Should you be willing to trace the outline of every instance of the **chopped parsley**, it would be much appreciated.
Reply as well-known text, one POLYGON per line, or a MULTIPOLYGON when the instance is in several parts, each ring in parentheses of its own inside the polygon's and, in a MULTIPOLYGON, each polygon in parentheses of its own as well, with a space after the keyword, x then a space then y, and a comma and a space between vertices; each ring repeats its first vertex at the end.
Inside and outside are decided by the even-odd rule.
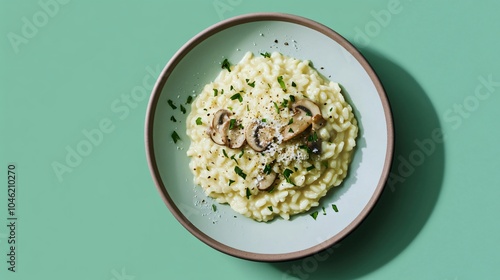
POLYGON ((198 117, 196 120, 196 124, 198 125, 202 125, 202 121, 201 117, 198 117))
POLYGON ((289 128, 288 132, 290 133, 294 133, 293 129, 291 128, 289 128))
POLYGON ((223 60, 221 67, 222 69, 226 69, 230 72, 231 72, 230 65, 230 64, 227 58, 223 60))
POLYGON ((214 97, 218 95, 218 90, 217 89, 213 89, 214 97))
POLYGON ((186 112, 186 108, 182 105, 180 105, 180 109, 183 114, 187 113, 186 112))
POLYGON ((255 87, 255 81, 254 81, 250 83, 247 82, 248 85, 253 88, 255 87))
POLYGON ((292 81, 291 85, 292 87, 296 87, 296 83, 292 81))
POLYGON ((264 118, 260 121, 262 122, 266 122, 268 121, 264 118))
POLYGON ((174 122, 176 122, 177 121, 175 117, 173 116, 171 116, 170 120, 174 122))
POLYGON ((272 212, 273 211, 273 207, 271 206, 266 207, 272 212))
POLYGON ((235 155, 233 155, 229 158, 235 161, 236 163, 237 165, 238 163, 237 159, 236 161, 235 155))
POLYGON ((234 128, 236 124, 236 119, 230 119, 229 128, 230 130, 234 128))
POLYGON ((272 166, 270 164, 266 164, 263 171, 265 174, 270 174, 272 170, 272 166))
POLYGON ((221 93, 221 95, 224 94, 224 89, 221 89, 220 95, 221 93))
POLYGON ((282 105, 280 106, 284 108, 288 106, 288 100, 286 99, 285 98, 281 104, 282 105))
POLYGON ((175 131, 171 134, 172 140, 173 138, 174 143, 177 143, 177 141, 181 141, 181 139, 179 135, 178 135, 176 131, 175 131))
POLYGON ((274 107, 275 107, 277 113, 279 114, 280 110, 279 112, 279 107, 276 102, 272 102, 274 103, 274 107))
POLYGON ((193 100, 193 97, 192 96, 188 96, 186 102, 186 104, 191 104, 193 100))
POLYGON ((311 135, 309 135, 307 140, 310 142, 315 142, 319 139, 318 138, 316 131, 311 135))
POLYGON ((306 145, 300 145, 299 148, 302 149, 306 150, 308 153, 312 153, 312 150, 306 145))
POLYGON ((283 175, 288 183, 292 184, 293 186, 294 184, 291 180, 290 176, 293 172, 293 171, 287 168, 287 170, 286 168, 283 172, 283 175))
POLYGON ((271 56, 269 52, 264 52, 266 53, 260 53, 260 55, 261 55, 265 58, 270 58, 270 56, 271 56))
POLYGON ((215 204, 212 204, 212 209, 215 213, 217 210, 217 208, 215 204))
POLYGON ((323 167, 328 168, 328 164, 329 165, 327 160, 325 160, 321 162, 322 166, 325 166, 323 167))
POLYGON ((225 150, 226 149, 221 150, 223 151, 223 155, 227 158, 228 158, 228 156, 225 150))
POLYGON ((251 195, 250 189, 248 188, 246 188, 246 197, 248 200, 251 195))
POLYGON ((229 184, 227 185, 231 186, 231 184, 232 184, 236 181, 229 179, 229 184))
POLYGON ((232 100, 238 99, 240 103, 241 102, 243 101, 243 99, 240 93, 237 93, 233 95, 229 98, 232 100))
POLYGON ((171 108, 175 110, 176 108, 177 110, 177 105, 176 107, 172 100, 169 99, 167 102, 171 107, 171 108))
POLYGON ((243 171, 242 169, 237 166, 235 166, 234 170, 237 175, 238 175, 244 179, 246 179, 246 175, 247 176, 243 171))
POLYGON ((318 211, 316 211, 310 214, 310 216, 315 220, 316 220, 318 215, 318 211))
POLYGON ((268 193, 272 193, 274 191, 275 187, 273 185, 270 190, 269 189, 268 193))
POLYGON ((242 149, 240 155, 239 153, 239 158, 241 158, 244 154, 244 149, 242 149))
POLYGON ((326 215, 326 211, 324 206, 322 206, 323 215, 326 215))
POLYGON ((286 88, 285 84, 283 80, 283 76, 279 76, 277 79, 278 82, 280 86, 283 90, 284 91, 286 92, 286 88))
POLYGON ((311 170, 315 169, 315 166, 313 165, 310 166, 306 168, 307 171, 311 171, 311 170))
POLYGON ((288 123, 289 125, 293 123, 293 118, 290 118, 288 123))
POLYGON ((336 205, 334 204, 332 204, 332 208, 335 212, 339 212, 339 211, 336 205))
POLYGON ((295 96, 294 95, 290 95, 290 100, 292 103, 295 102, 295 96))
POLYGON ((230 87, 230 90, 234 90, 234 88, 232 84, 230 87))

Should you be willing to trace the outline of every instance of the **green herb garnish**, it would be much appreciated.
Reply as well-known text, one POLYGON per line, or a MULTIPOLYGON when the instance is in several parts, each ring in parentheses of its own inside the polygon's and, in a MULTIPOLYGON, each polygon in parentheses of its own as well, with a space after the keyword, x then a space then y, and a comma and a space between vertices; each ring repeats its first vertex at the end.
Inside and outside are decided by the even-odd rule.
POLYGON ((294 133, 293 129, 291 128, 289 128, 288 132, 290 133, 294 133))
POLYGON ((217 210, 217 208, 215 204, 212 204, 212 209, 215 213, 217 210))
POLYGON ((180 105, 180 109, 183 114, 187 113, 186 112, 186 108, 182 105, 180 105))
POLYGON ((260 121, 262 122, 266 122, 268 121, 264 118, 260 121))
POLYGON ((315 220, 316 220, 318 215, 318 211, 316 211, 310 214, 310 216, 315 220))
POLYGON ((231 72, 230 65, 230 64, 227 58, 223 60, 221 67, 222 69, 226 69, 230 72, 231 72))
POLYGON ((272 170, 272 166, 270 164, 266 164, 263 171, 265 174, 270 174, 272 170))
POLYGON ((328 165, 328 161, 324 160, 326 161, 322 161, 321 163, 323 167, 324 166, 326 168, 328 168, 329 164, 328 165))
POLYGON ((229 179, 229 186, 231 186, 231 184, 232 184, 236 181, 229 179))
POLYGON ((288 106, 288 100, 286 99, 285 98, 281 104, 282 105, 280 106, 284 108, 288 106))
POLYGON ((218 90, 217 89, 213 89, 214 97, 218 95, 218 90))
POLYGON ((172 100, 169 99, 167 102, 171 107, 171 108, 175 110, 176 108, 177 110, 177 105, 176 107, 172 100))
POLYGON ((230 90, 234 90, 234 88, 232 84, 230 87, 230 90))
POLYGON ((223 151, 223 155, 227 158, 228 158, 228 156, 225 150, 226 149, 221 150, 223 151))
POLYGON ((193 100, 193 97, 192 96, 188 96, 186 102, 186 104, 191 104, 193 100))
POLYGON ((236 119, 230 119, 229 128, 229 130, 233 129, 235 127, 236 123, 236 119))
POLYGON ((293 118, 290 118, 288 123, 289 125, 293 123, 293 118))
POLYGON ((235 166, 234 170, 237 175, 238 175, 244 179, 246 179, 246 175, 247 176, 243 171, 242 169, 237 166, 235 166))
POLYGON ((316 131, 311 135, 309 135, 307 140, 310 142, 315 142, 319 139, 318 138, 316 131))
POLYGON ((283 172, 283 175, 288 183, 293 184, 294 186, 294 184, 291 180, 290 176, 293 172, 293 171, 287 168, 287 170, 286 168, 283 172))
POLYGON ((266 207, 272 212, 273 211, 273 207, 271 206, 266 207))
POLYGON ((296 87, 296 83, 292 81, 291 85, 293 86, 291 87, 296 87))
POLYGON ((176 122, 177 121, 175 117, 173 116, 171 116, 170 120, 174 122, 176 122))
POLYGON ((295 96, 294 95, 290 95, 290 100, 292 103, 295 102, 295 96))
POLYGON ((235 161, 236 163, 237 165, 238 163, 237 159, 236 161, 235 155, 233 155, 229 158, 235 161))
POLYGON ((251 195, 250 189, 248 188, 246 188, 246 197, 248 200, 251 195))
POLYGON ((201 117, 198 117, 196 120, 196 124, 198 125, 202 125, 202 121, 201 117))
POLYGON ((233 95, 229 98, 232 100, 238 99, 240 103, 241 102, 242 102, 243 99, 240 93, 237 93, 233 95))
POLYGON ((334 204, 332 204, 332 208, 335 212, 339 212, 339 211, 336 205, 334 204))
POLYGON ((261 55, 265 58, 270 58, 270 56, 271 56, 269 52, 264 52, 266 53, 260 53, 260 55, 261 55))
POLYGON ((255 81, 254 81, 250 83, 247 82, 248 85, 253 88, 255 87, 255 81))
POLYGON ((280 110, 279 112, 279 108, 276 102, 272 102, 274 103, 274 107, 275 107, 277 113, 279 114, 280 110))
POLYGON ((306 145, 300 145, 299 148, 302 149, 306 150, 308 153, 312 153, 312 150, 306 145))
POLYGON ((283 80, 283 76, 279 76, 277 79, 278 82, 280 86, 283 90, 284 91, 286 92, 286 88, 285 84, 283 80))
POLYGON ((323 215, 326 215, 326 211, 324 206, 322 206, 323 215))
POLYGON ((306 168, 307 171, 311 171, 311 170, 315 169, 315 166, 313 165, 310 166, 306 168))
POLYGON ((240 155, 239 153, 239 158, 241 158, 244 154, 244 149, 242 149, 240 155))
POLYGON ((177 141, 181 141, 181 139, 179 135, 178 135, 176 131, 175 131, 171 134, 172 140, 173 138, 174 143, 177 143, 177 141))

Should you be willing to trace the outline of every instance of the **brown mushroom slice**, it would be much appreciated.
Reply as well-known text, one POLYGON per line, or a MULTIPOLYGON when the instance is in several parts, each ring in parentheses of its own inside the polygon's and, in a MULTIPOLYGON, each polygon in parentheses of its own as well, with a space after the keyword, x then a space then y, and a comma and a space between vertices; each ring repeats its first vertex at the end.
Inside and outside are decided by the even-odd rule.
POLYGON ((312 117, 312 128, 313 130, 317 130, 324 126, 326 124, 326 120, 323 118, 321 114, 317 114, 312 117))
POLYGON ((257 186, 258 189, 264 191, 269 189, 275 181, 277 177, 277 173, 273 172, 269 173, 271 174, 267 174, 263 175, 262 179, 258 181, 257 186))
POLYGON ((227 133, 226 133, 229 126, 229 117, 231 114, 231 112, 225 109, 219 109, 214 115, 214 117, 212 121, 212 125, 209 131, 210 136, 213 142, 220 145, 226 145, 228 141, 227 137, 227 133))
POLYGON ((227 133, 227 140, 226 144, 229 148, 236 149, 241 148, 244 144, 246 140, 245 132, 244 129, 243 129, 238 126, 232 129, 229 129, 230 123, 231 122, 227 122, 227 128, 223 127, 227 133))
POLYGON ((281 134, 283 138, 282 141, 287 141, 295 137, 300 134, 304 131, 310 126, 312 121, 310 117, 306 115, 306 112, 302 110, 299 110, 292 118, 293 121, 289 124, 281 128, 281 134))
POLYGON ((312 101, 309 99, 301 99, 293 103, 292 108, 294 111, 300 110, 304 112, 305 112, 306 116, 312 117, 318 115, 322 116, 321 115, 321 113, 320 109, 317 104, 312 101))
POLYGON ((274 137, 273 128, 263 125, 259 120, 255 120, 246 127, 245 135, 246 141, 252 149, 258 152, 264 151, 269 145, 272 141, 274 137))

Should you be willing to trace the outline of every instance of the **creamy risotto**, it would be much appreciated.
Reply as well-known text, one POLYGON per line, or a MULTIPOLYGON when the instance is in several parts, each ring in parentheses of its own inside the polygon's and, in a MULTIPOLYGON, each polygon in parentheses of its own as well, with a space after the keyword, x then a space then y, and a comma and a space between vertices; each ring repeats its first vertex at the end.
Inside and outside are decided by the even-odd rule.
POLYGON ((194 175, 194 182, 202 188, 206 194, 221 203, 228 203, 236 212, 259 221, 268 221, 280 216, 285 219, 319 205, 319 201, 331 188, 339 185, 346 176, 358 131, 357 123, 350 105, 345 101, 338 84, 322 78, 307 60, 303 61, 274 52, 255 56, 248 52, 237 65, 230 65, 226 59, 222 64, 222 71, 212 83, 206 85, 192 103, 192 109, 187 119, 187 133, 191 140, 187 155, 191 158, 190 168, 194 175))

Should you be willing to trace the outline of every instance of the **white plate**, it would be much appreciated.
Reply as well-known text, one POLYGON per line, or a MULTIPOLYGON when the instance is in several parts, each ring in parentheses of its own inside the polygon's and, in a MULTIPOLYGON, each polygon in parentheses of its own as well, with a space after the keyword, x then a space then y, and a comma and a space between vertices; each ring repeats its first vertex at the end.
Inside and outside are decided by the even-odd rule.
POLYGON ((203 31, 188 42, 174 55, 161 74, 153 90, 147 113, 145 134, 146 148, 151 173, 160 193, 170 210, 180 223, 200 240, 220 251, 242 258, 261 261, 283 261, 307 256, 334 244, 351 232, 366 216, 374 205, 382 191, 389 172, 393 149, 393 127, 389 104, 382 86, 373 70, 362 56, 348 41, 332 30, 316 22, 293 15, 270 13, 259 13, 240 16, 219 23, 203 31), (193 176, 188 167, 189 158, 185 155, 190 142, 185 133, 185 120, 190 108, 186 103, 187 98, 200 91, 204 85, 214 80, 221 69, 220 64, 225 57, 236 64, 248 50, 254 53, 277 51, 296 58, 310 60, 321 74, 338 83, 343 87, 346 98, 353 107, 360 127, 356 150, 347 177, 341 186, 332 189, 320 202, 320 206, 306 213, 295 216, 289 221, 278 218, 268 223, 261 223, 237 214, 227 205, 220 205, 207 198, 201 189, 193 184, 193 176), (182 140, 174 144, 171 136, 175 130, 182 140), (167 104, 170 99, 178 108, 174 110, 167 104), (319 212, 317 219, 313 219, 309 214, 315 211, 319 212), (180 111, 180 104, 188 110, 185 114, 180 111), (336 204, 339 212, 332 210, 331 204, 336 204), (212 208, 212 203, 217 205, 216 212, 212 208), (173 115, 177 122, 170 120, 173 115), (327 214, 323 215, 322 205, 327 214))

